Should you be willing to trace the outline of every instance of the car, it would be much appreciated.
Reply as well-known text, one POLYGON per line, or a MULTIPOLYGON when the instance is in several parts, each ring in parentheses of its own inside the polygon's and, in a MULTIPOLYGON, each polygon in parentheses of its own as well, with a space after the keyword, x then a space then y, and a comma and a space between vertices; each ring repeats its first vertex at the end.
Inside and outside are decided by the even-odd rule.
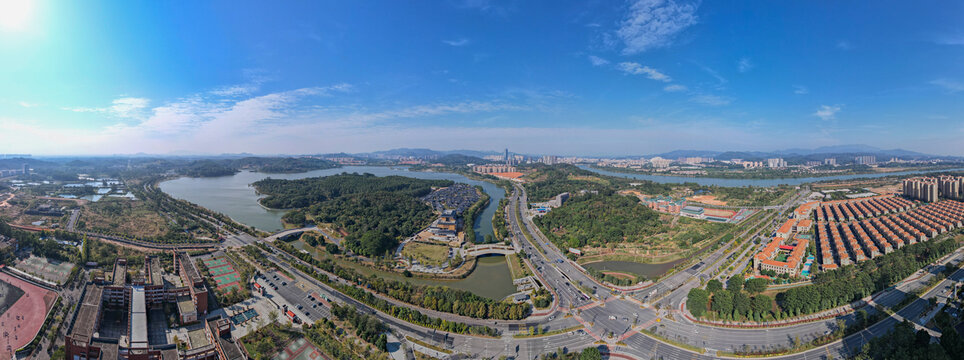
POLYGON ((616 320, 616 317, 612 315, 610 315, 609 318, 609 320, 616 320))
POLYGON ((287 286, 287 283, 286 282, 282 282, 282 286, 287 286))
POLYGON ((313 308, 317 308, 317 304, 313 304, 312 307, 313 308))
POLYGON ((298 306, 297 304, 297 308, 300 310, 304 308, 303 307, 300 303, 298 306))

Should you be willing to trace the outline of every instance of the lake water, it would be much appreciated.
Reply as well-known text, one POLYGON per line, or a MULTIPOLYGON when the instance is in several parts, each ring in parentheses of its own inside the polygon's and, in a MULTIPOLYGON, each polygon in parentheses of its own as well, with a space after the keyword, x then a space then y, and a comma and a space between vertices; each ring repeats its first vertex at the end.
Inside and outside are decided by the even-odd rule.
MULTIPOLYGON (((418 278, 407 278, 397 273, 378 270, 349 261, 336 260, 341 266, 350 267, 366 275, 375 275, 384 278, 411 282, 415 284, 442 286, 465 290, 491 299, 500 300, 516 292, 506 260, 503 255, 480 257, 475 269, 470 275, 463 279, 453 280, 437 280, 418 278)), ((316 258, 321 259, 328 256, 325 252, 306 245, 301 239, 290 243, 296 248, 307 251, 316 258)))
MULTIPOLYGON (((434 180, 441 179, 481 186, 490 197, 490 202, 476 220, 474 225, 477 241, 481 241, 486 234, 492 234, 492 218, 496 211, 500 200, 505 196, 504 189, 492 183, 470 179, 462 175, 450 173, 410 171, 406 168, 370 166, 350 166, 345 167, 290 174, 269 174, 246 171, 230 176, 207 178, 191 178, 185 177, 160 183, 158 188, 175 198, 185 200, 224 214, 240 223, 270 232, 282 230, 281 218, 286 211, 267 209, 258 203, 259 196, 250 184, 269 177, 276 179, 297 179, 335 175, 343 173, 370 173, 377 176, 399 175, 413 178, 434 180)), ((399 274, 375 270, 352 262, 342 261, 343 265, 352 267, 361 272, 421 284, 446 286, 470 291, 478 295, 499 300, 515 292, 508 266, 504 257, 500 256, 481 257, 474 272, 465 278, 457 280, 434 280, 404 277, 399 274)), ((300 240, 292 245, 319 255, 316 250, 308 248, 300 240)))
POLYGON ((230 176, 203 178, 194 178, 184 177, 159 183, 160 190, 178 199, 183 199, 229 216, 237 222, 270 232, 275 232, 282 229, 281 219, 286 211, 263 208, 258 202, 260 196, 250 184, 266 178, 281 179, 297 179, 335 175, 345 172, 352 173, 370 173, 377 176, 399 175, 413 178, 434 180, 443 179, 481 187, 490 197, 490 203, 483 210, 474 223, 477 241, 482 241, 487 234, 492 234, 492 218, 497 209, 499 201, 505 197, 505 192, 501 187, 488 182, 470 179, 462 175, 450 173, 410 171, 406 168, 371 166, 349 166, 345 167, 290 174, 271 174, 246 171, 230 176))
POLYGON ((599 169, 586 165, 578 165, 579 168, 604 175, 633 179, 652 181, 658 183, 695 183, 705 186, 742 187, 748 186, 761 187, 768 187, 780 185, 797 185, 821 181, 878 178, 890 176, 894 176, 953 171, 962 171, 964 168, 935 170, 908 171, 884 173, 840 175, 821 177, 794 178, 778 179, 725 179, 702 177, 669 176, 642 174, 622 173, 599 169))

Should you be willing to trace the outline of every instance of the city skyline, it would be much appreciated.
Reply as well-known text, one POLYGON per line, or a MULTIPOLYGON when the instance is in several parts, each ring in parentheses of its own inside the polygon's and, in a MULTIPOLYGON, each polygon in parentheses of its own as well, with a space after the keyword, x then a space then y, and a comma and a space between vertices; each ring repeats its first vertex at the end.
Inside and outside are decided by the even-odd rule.
POLYGON ((81 5, 39 1, 4 4, 0 25, 0 50, 11 55, 0 60, 0 76, 7 80, 0 88, 0 152, 45 155, 256 153, 260 154, 353 153, 399 148, 497 150, 507 147, 521 153, 600 156, 654 154, 680 149, 763 151, 863 143, 885 149, 899 148, 937 155, 964 156, 961 96, 964 92, 964 33, 957 15, 963 5, 949 2, 920 5, 897 3, 866 9, 851 4, 750 2, 735 4, 676 1, 642 1, 562 4, 454 1, 412 7, 394 3, 261 5, 254 3, 161 4, 92 2, 81 5))

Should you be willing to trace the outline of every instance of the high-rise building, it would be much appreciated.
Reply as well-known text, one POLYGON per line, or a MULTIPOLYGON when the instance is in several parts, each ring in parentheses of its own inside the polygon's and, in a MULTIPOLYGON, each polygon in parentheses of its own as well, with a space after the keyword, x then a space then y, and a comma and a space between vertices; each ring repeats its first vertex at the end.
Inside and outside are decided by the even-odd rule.
POLYGON ((28 175, 30 170, 28 166, 29 165, 25 163, 22 167, 22 172, 24 175, 28 175))
POLYGON ((923 201, 930 202, 936 201, 940 198, 944 198, 958 200, 964 200, 964 177, 946 176, 935 177, 922 177, 907 179, 903 180, 902 185, 903 195, 906 197, 923 201))
POLYGON ((862 156, 856 156, 854 162, 857 165, 872 165, 876 164, 876 157, 873 155, 866 155, 862 156))
POLYGON ((548 165, 554 165, 558 163, 558 159, 557 156, 551 155, 546 155, 541 157, 541 162, 548 165))
POLYGON ((510 158, 508 149, 506 147, 503 160, 507 166, 511 166, 511 158, 510 158))
POLYGON ((826 165, 836 166, 837 164, 836 158, 826 158, 823 163, 826 165))
POLYGON ((767 159, 767 166, 770 168, 783 168, 787 166, 787 164, 785 160, 781 158, 773 158, 771 159, 767 159))

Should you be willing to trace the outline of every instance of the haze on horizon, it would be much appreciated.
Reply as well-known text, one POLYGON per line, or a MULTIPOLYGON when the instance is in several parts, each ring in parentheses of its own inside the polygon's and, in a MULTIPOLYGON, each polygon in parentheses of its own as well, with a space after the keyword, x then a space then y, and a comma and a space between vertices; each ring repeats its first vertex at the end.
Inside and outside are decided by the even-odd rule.
POLYGON ((642 155, 681 149, 760 151, 852 144, 904 149, 940 155, 964 156, 964 3, 947 1, 921 3, 885 2, 866 7, 844 2, 726 2, 651 0, 580 2, 455 0, 429 3, 359 2, 70 2, 0 0, 0 123, 0 153, 32 153, 37 155, 283 153, 365 152, 395 148, 498 150, 507 147, 516 152, 593 155, 642 155))

